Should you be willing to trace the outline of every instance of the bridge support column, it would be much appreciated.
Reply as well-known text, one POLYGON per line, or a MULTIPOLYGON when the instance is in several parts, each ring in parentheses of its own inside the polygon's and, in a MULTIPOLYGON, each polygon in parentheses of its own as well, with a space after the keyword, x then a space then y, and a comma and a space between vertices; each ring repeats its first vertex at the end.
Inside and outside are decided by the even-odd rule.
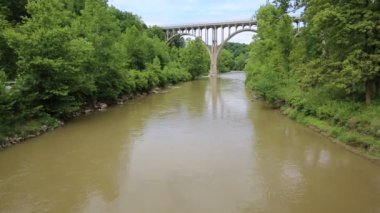
POLYGON ((217 68, 218 62, 218 53, 219 55, 218 48, 219 50, 218 41, 218 29, 217 27, 213 27, 212 30, 212 43, 210 47, 209 46, 210 60, 210 76, 215 77, 213 76, 217 76, 218 72, 218 66, 217 68))
POLYGON ((210 59, 210 76, 217 76, 218 72, 218 66, 217 68, 218 62, 218 54, 216 50, 212 51, 211 50, 210 59))

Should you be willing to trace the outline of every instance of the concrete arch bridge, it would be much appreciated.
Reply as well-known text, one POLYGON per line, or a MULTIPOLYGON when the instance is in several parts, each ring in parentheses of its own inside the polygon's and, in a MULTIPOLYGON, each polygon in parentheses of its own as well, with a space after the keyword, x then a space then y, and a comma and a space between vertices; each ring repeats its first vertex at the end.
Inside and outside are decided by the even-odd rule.
MULTIPOLYGON (((167 43, 171 41, 175 38, 179 36, 191 36, 199 38, 202 40, 208 51, 210 58, 210 76, 216 76, 218 72, 217 68, 218 58, 220 53, 224 46, 230 39, 239 34, 245 32, 256 32, 257 28, 257 20, 240 20, 238 21, 220 22, 193 24, 162 27, 166 34, 167 43)), ((294 18, 294 22, 299 26, 300 18, 294 18)))

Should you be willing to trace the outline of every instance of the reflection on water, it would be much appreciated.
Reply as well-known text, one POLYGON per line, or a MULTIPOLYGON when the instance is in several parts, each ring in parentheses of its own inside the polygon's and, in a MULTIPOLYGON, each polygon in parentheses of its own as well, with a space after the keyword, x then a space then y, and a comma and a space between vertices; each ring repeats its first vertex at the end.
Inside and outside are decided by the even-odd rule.
POLYGON ((184 84, 160 94, 139 98, 106 111, 78 119, 53 132, 0 153, 0 212, 164 212, 205 212, 209 213, 262 212, 380 212, 380 168, 332 143, 318 134, 290 120, 260 103, 250 101, 250 94, 244 89, 244 73, 230 73, 217 78, 205 79, 184 84))

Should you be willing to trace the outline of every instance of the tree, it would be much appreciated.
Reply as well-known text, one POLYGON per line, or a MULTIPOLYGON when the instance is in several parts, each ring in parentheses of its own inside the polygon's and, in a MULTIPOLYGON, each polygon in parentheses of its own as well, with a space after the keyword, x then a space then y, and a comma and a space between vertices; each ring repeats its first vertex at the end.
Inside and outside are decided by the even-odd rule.
POLYGON ((234 68, 232 69, 237 70, 239 71, 244 70, 246 63, 248 59, 248 53, 242 53, 235 58, 234 68))
POLYGON ((292 48, 292 44, 293 32, 291 18, 285 14, 283 10, 271 5, 267 5, 260 8, 257 14, 258 27, 257 32, 250 47, 250 53, 246 69, 248 71, 247 80, 247 85, 271 101, 275 101, 279 88, 288 82, 291 74, 290 71, 290 55, 292 48))
POLYGON ((27 2, 27 0, 10 0, 12 1, 6 0, 0 0, 0 14, 4 15, 7 21, 15 23, 17 23, 21 22, 23 17, 27 16, 26 6, 27 2))
POLYGON ((89 69, 94 77, 97 90, 93 99, 93 103, 98 99, 106 101, 115 101, 120 94, 123 88, 122 83, 123 85, 121 74, 118 70, 113 69, 114 49, 116 41, 120 38, 121 34, 119 23, 112 10, 109 9, 106 1, 102 0, 86 0, 84 9, 81 12, 81 16, 76 19, 73 25, 76 35, 85 39, 91 43, 94 49, 92 56, 94 60, 89 69))
POLYGON ((140 17, 129 12, 120 11, 120 10, 112 6, 109 9, 111 13, 118 21, 119 26, 120 28, 120 32, 124 32, 128 29, 132 27, 134 27, 141 31, 147 28, 145 24, 143 22, 140 17))
POLYGON ((209 56, 205 47, 202 42, 199 38, 198 38, 193 41, 190 41, 184 49, 182 50, 181 55, 181 62, 185 69, 191 74, 193 79, 194 79, 202 74, 208 73, 210 61, 209 56))
POLYGON ((169 44, 170 47, 184 48, 186 44, 186 43, 184 38, 180 36, 177 36, 171 40, 169 44))
POLYGON ((156 57, 160 60, 161 67, 163 67, 168 63, 170 59, 168 46, 167 46, 165 41, 158 39, 160 38, 154 37, 152 38, 145 38, 147 39, 145 47, 148 51, 147 50, 148 54, 147 63, 149 63, 153 61, 156 57))
POLYGON ((218 70, 221 72, 226 72, 231 71, 234 67, 234 61, 233 54, 229 51, 225 49, 223 49, 220 54, 218 64, 218 70))
MULTIPOLYGON (((312 0, 307 3, 307 8, 305 15, 308 31, 312 34, 317 35, 317 40, 314 44, 314 49, 318 49, 320 54, 315 56, 309 63, 319 64, 316 66, 321 69, 314 69, 313 76, 305 75, 305 77, 311 81, 315 81, 315 77, 324 76, 323 80, 327 83, 346 90, 347 94, 353 94, 365 90, 366 103, 370 104, 373 98, 375 83, 378 78, 380 70, 379 66, 380 54, 379 56, 380 37, 378 30, 377 23, 380 18, 380 3, 377 1, 365 1, 345 2, 325 0, 312 0)), ((309 38, 316 40, 312 37, 309 38)))
POLYGON ((147 29, 147 35, 151 38, 155 38, 155 37, 161 40, 162 41, 166 41, 166 37, 165 33, 162 29, 157 26, 154 26, 147 29))
POLYGON ((126 33, 122 35, 123 45, 125 45, 126 52, 126 56, 125 60, 129 61, 128 69, 134 69, 141 70, 145 69, 148 58, 149 51, 147 47, 146 46, 147 38, 144 34, 144 33, 140 31, 135 27, 134 26, 128 29, 127 29, 126 33))
POLYGON ((12 27, 10 23, 9 22, 5 20, 4 16, 0 15, 0 68, 1 70, 2 68, 6 75, 7 80, 8 79, 15 79, 15 78, 17 74, 17 70, 16 63, 17 57, 13 50, 10 48, 3 34, 4 31, 12 27))
POLYGON ((89 66, 92 62, 93 46, 87 41, 73 36, 70 19, 72 13, 65 9, 63 3, 58 0, 39 0, 29 2, 27 10, 31 17, 26 19, 25 24, 16 30, 11 29, 6 32, 5 36, 11 47, 17 52, 19 70, 22 75, 18 79, 21 83, 21 96, 28 97, 30 102, 28 103, 30 108, 38 108, 54 116, 64 117, 73 112, 77 111, 84 101, 95 89, 91 76, 85 68, 89 66))

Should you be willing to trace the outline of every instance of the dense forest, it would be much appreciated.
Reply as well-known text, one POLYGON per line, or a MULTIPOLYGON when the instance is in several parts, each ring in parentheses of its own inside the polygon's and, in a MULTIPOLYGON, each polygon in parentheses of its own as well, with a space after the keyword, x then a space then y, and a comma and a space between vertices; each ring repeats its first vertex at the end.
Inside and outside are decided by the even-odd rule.
POLYGON ((16 141, 48 129, 89 109, 116 103, 142 93, 148 93, 155 88, 193 79, 202 74, 208 72, 209 66, 209 59, 207 51, 200 40, 196 40, 185 43, 182 39, 178 39, 169 45, 166 44, 164 32, 156 27, 147 27, 138 16, 128 12, 124 12, 108 5, 106 0, 0 0, 0 145, 7 143, 11 140, 16 141))
POLYGON ((300 1, 276 0, 273 4, 269 4, 260 8, 256 15, 258 22, 258 31, 250 47, 249 59, 246 67, 247 73, 247 86, 255 91, 275 106, 280 108, 291 117, 307 125, 316 127, 341 141, 380 158, 380 5, 380 1, 361 0, 349 1, 317 0, 304 0, 300 1), (295 29, 295 25, 288 12, 301 8, 303 23, 299 29, 295 29))

